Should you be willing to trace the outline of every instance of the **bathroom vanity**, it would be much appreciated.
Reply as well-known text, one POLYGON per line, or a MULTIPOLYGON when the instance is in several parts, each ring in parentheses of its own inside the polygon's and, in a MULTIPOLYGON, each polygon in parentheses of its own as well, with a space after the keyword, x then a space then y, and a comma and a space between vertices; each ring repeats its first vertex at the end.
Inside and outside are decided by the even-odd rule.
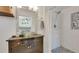
POLYGON ((43 35, 42 35, 36 34, 38 35, 33 35, 26 37, 16 37, 12 38, 11 36, 11 38, 7 40, 8 44, 8 49, 9 53, 43 53, 43 35))

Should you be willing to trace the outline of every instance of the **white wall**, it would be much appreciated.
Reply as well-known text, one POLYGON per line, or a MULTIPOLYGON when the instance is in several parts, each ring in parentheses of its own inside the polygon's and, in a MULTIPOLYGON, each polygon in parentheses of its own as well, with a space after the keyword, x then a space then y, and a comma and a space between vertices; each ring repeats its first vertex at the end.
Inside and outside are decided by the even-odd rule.
POLYGON ((48 26, 47 27, 48 23, 46 16, 47 15, 46 12, 47 14, 45 7, 41 6, 43 7, 40 6, 38 10, 38 22, 37 26, 38 24, 37 29, 38 27, 37 31, 38 33, 44 35, 44 37, 43 42, 44 40, 43 45, 43 50, 44 48, 43 52, 48 52, 48 30, 47 32, 48 26), (41 23, 40 25, 41 21, 44 21, 44 26, 45 24, 44 29, 41 29, 41 23))
POLYGON ((62 41, 62 46, 75 52, 79 52, 79 30, 75 30, 71 29, 71 14, 74 12, 79 12, 79 7, 71 7, 64 9, 62 12, 62 18, 61 16, 62 20, 62 36, 61 43, 62 41))
POLYGON ((14 17, 10 17, 0 16, 0 52, 8 52, 8 44, 6 40, 8 40, 11 36, 16 34, 16 21, 14 17))

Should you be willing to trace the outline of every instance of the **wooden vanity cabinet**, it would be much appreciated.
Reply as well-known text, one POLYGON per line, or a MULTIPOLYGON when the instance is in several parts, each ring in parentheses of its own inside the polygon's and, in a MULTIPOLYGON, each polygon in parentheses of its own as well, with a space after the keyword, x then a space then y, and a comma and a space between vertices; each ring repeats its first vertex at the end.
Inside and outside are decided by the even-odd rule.
POLYGON ((13 40, 6 40, 8 41, 8 45, 9 51, 8 49, 9 53, 43 53, 43 36, 40 36, 40 37, 26 38, 22 38, 18 39, 20 38, 15 39, 11 38, 13 40))

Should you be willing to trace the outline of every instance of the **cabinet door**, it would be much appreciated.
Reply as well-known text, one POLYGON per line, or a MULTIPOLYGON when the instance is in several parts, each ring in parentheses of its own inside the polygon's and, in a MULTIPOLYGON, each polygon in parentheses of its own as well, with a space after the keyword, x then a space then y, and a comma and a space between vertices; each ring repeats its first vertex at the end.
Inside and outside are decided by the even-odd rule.
POLYGON ((21 45, 21 41, 19 40, 12 40, 14 41, 9 41, 8 45, 9 47, 9 51, 10 53, 14 51, 17 47, 21 45))
POLYGON ((41 37, 37 38, 36 38, 35 42, 36 46, 36 52, 41 53, 43 52, 43 38, 41 37))

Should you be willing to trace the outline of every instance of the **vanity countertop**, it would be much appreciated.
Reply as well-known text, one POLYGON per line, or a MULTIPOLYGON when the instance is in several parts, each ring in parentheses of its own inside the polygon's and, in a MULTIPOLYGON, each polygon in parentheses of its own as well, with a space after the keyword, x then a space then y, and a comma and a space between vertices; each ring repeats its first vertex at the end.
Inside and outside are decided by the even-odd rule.
POLYGON ((29 35, 24 37, 18 37, 18 36, 13 38, 11 37, 6 41, 17 40, 23 40, 26 39, 24 40, 28 39, 26 40, 31 39, 42 37, 43 37, 43 35, 37 34, 33 35, 29 35))

